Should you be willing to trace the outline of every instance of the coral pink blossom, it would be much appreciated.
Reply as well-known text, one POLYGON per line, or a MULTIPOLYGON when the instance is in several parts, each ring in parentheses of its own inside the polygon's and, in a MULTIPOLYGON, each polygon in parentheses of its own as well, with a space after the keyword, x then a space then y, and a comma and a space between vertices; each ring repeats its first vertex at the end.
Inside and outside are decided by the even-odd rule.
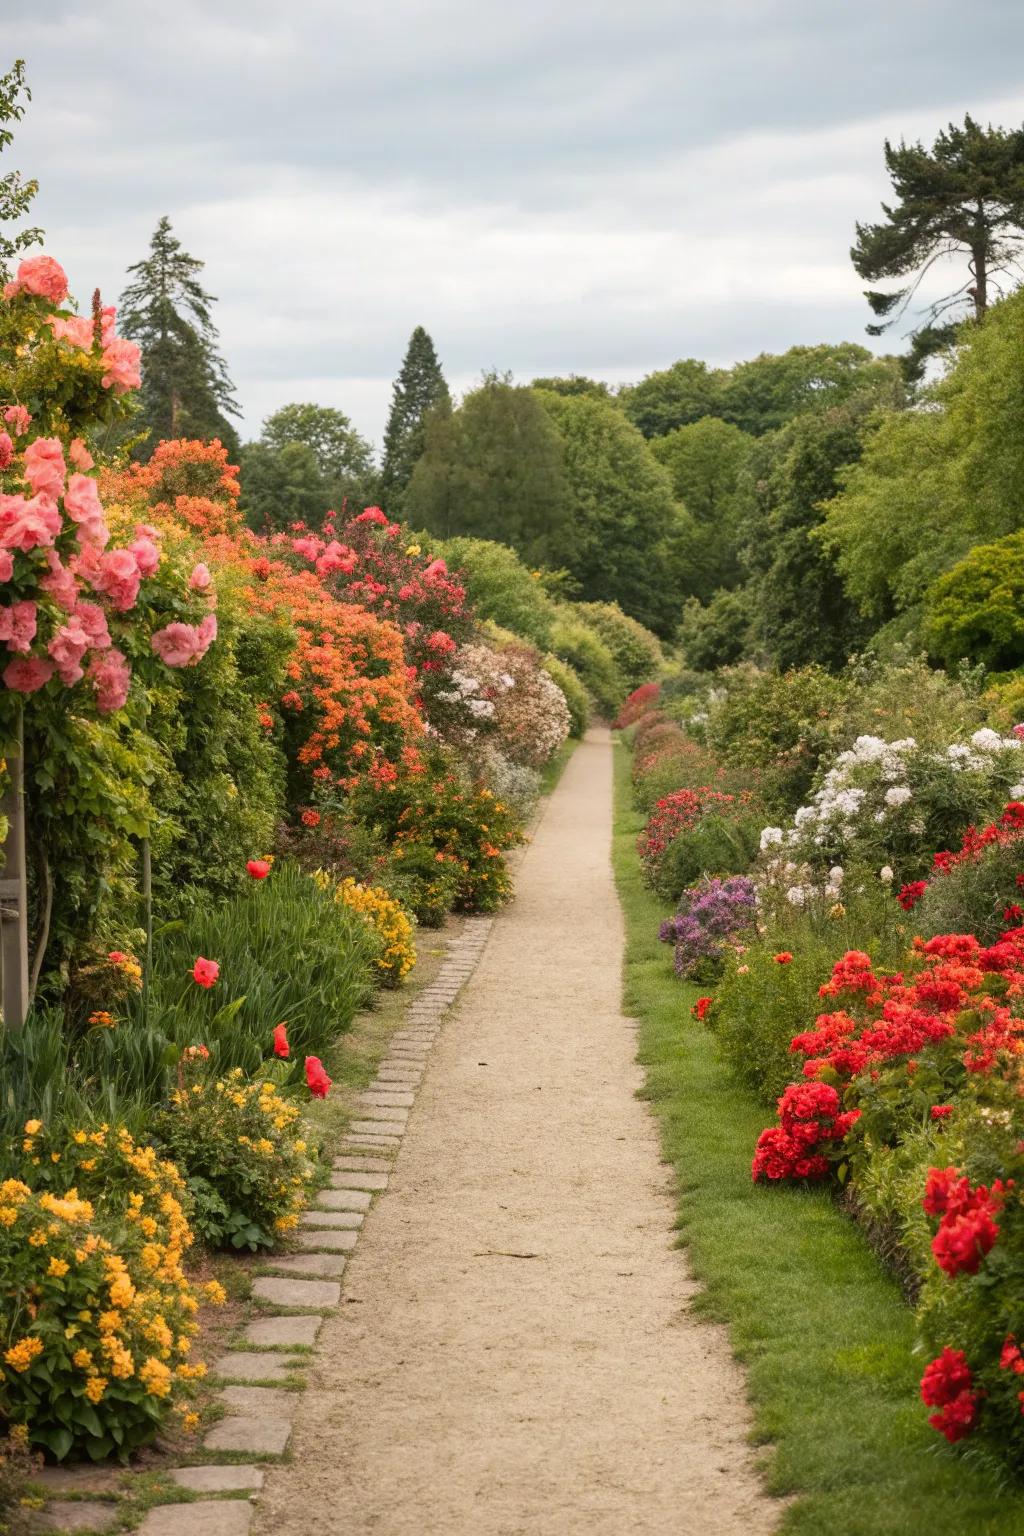
POLYGON ((177 620, 151 635, 151 648, 168 667, 182 668, 192 665, 204 656, 217 633, 217 621, 214 615, 207 615, 197 627, 177 620))
POLYGON ((44 552, 49 572, 39 578, 39 588, 50 594, 59 606, 69 611, 74 608, 78 595, 78 584, 73 572, 64 566, 56 550, 48 547, 44 552))
POLYGON ((84 674, 81 662, 89 646, 89 638, 78 619, 72 616, 67 623, 57 628, 47 647, 48 654, 55 663, 61 679, 68 687, 80 681, 84 674))
POLYGON ((0 469, 5 469, 9 467, 13 459, 14 453, 14 447, 13 440, 7 432, 0 432, 0 469))
POLYGON ((36 495, 30 501, 20 496, 5 496, 0 493, 0 542, 4 547, 29 552, 39 547, 52 545, 60 532, 62 524, 59 511, 51 498, 36 495))
POLYGON ((87 351, 92 347, 94 337, 94 325, 91 317, 72 317, 67 319, 57 316, 48 316, 47 323, 51 326, 55 340, 64 341, 87 351))
POLYGON ((0 608, 0 640, 6 644, 9 650, 17 652, 28 652, 37 631, 37 606, 33 601, 23 600, 0 608))
POLYGON ((127 340, 114 338, 104 348, 102 359, 105 370, 101 382, 104 388, 114 387, 116 393, 122 393, 139 387, 141 383, 140 360, 140 350, 137 345, 127 340))
POLYGON ((121 612, 129 611, 135 604, 141 580, 141 573, 134 554, 129 549, 115 549, 104 552, 99 560, 99 569, 91 579, 94 588, 109 597, 114 607, 121 612))
POLYGON ((75 606, 74 615, 88 636, 90 649, 95 650, 105 649, 111 645, 106 616, 102 608, 98 604, 82 601, 75 606))
POLYGON ((271 871, 271 865, 269 861, 261 859, 252 859, 248 861, 246 866, 248 874, 255 880, 262 880, 266 878, 271 871))
POLYGON ((191 573, 188 584, 191 589, 197 591, 205 591, 210 587, 212 579, 209 569, 205 563, 200 562, 196 564, 191 573))
POLYGON ((358 562, 358 557, 352 549, 333 539, 324 549, 323 553, 316 561, 316 569, 319 575, 324 576, 334 571, 340 571, 349 575, 355 568, 358 562))
POLYGON ((71 441, 69 449, 69 457, 71 462, 77 470, 87 471, 94 466, 94 461, 85 444, 81 438, 76 438, 71 441))
POLYGON ((199 956, 196 960, 191 974, 196 983, 206 989, 212 988, 219 976, 219 963, 199 956))
POLYGON ((68 292, 68 282, 64 270, 54 258, 44 255, 28 258, 20 263, 14 280, 5 285, 3 291, 4 297, 9 299, 22 292, 46 298, 56 304, 62 303, 68 292))
POLYGON ((23 405, 12 405, 4 410, 3 419, 12 429, 16 436, 25 435, 32 420, 31 415, 23 405))
POLYGON ((103 517, 103 509, 100 500, 96 481, 84 473, 72 473, 69 478, 64 500, 65 509, 69 517, 77 523, 103 517))
POLYGON ((384 512, 378 507, 369 507, 354 520, 356 524, 367 523, 372 523, 384 526, 388 525, 388 519, 384 512))
MULTIPOLYGON (((102 714, 109 714, 122 708, 128 699, 131 674, 126 658, 118 649, 112 647, 92 656, 87 669, 87 675, 95 690, 97 710, 102 714)), ((89 605, 82 604, 77 615, 81 618, 81 610, 89 605)))
POLYGON ((275 1055, 282 1059, 287 1059, 290 1055, 290 1047, 287 1036, 286 1023, 282 1022, 275 1026, 273 1033, 273 1047, 275 1055))
POLYGON ((318 1098, 326 1098, 333 1081, 326 1072, 321 1061, 318 1057, 312 1056, 305 1059, 305 1070, 307 1083, 311 1096, 318 1098))
POLYGON ((156 544, 149 538, 142 537, 137 539, 128 547, 135 559, 142 577, 148 577, 154 574, 159 565, 160 557, 160 551, 156 544))
POLYGON ((0 552, 0 584, 10 580, 13 573, 13 558, 9 550, 3 549, 0 552))
POLYGON ((434 581, 448 574, 448 567, 443 559, 434 559, 426 568, 423 573, 423 581, 434 581))
POLYGON ((10 690, 25 694, 32 694, 44 686, 53 675, 54 667, 53 662, 37 657, 18 657, 9 663, 2 673, 2 680, 10 690))
POLYGON ((200 656, 204 655, 217 636, 218 624, 216 616, 208 613, 201 621, 197 629, 197 633, 201 649, 200 656))
POLYGON ((35 495, 43 495, 55 500, 63 494, 66 470, 61 443, 57 438, 36 438, 28 445, 24 454, 24 476, 35 495))

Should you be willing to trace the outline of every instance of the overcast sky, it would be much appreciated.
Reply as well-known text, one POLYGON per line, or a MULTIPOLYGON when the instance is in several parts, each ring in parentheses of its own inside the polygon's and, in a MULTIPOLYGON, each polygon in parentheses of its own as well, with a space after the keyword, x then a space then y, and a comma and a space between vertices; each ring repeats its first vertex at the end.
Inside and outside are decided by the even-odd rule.
POLYGON ((1009 126, 1024 122, 1024 3, 1012 0, 598 0, 86 0, 1 0, 3 55, 25 57, 34 97, 6 163, 40 179, 35 215, 83 301, 97 283, 114 298, 164 212, 188 251, 205 260, 224 352, 244 410, 243 435, 280 404, 306 398, 341 407, 368 436, 379 441, 396 372, 414 324, 430 330, 453 388, 466 389, 484 368, 510 369, 523 381, 539 373, 587 373, 613 381, 633 380, 686 354, 720 364, 798 343, 862 339, 867 309, 847 256, 855 220, 875 218, 886 187, 881 150, 885 136, 927 139, 965 112, 1009 126))

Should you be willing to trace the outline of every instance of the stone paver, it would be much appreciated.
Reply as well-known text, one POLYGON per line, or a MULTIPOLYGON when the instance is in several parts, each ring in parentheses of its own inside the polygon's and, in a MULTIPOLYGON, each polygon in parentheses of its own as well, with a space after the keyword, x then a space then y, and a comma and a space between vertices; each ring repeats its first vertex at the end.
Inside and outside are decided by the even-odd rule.
POLYGON ((419 1063, 405 1062, 398 1060, 390 1060, 382 1063, 378 1070, 378 1077, 385 1077, 402 1076, 416 1083, 422 1080, 424 1068, 419 1063))
POLYGON ((355 1188, 333 1188, 320 1191, 316 1197, 316 1204, 322 1208, 335 1211, 342 1210, 364 1212, 370 1207, 372 1196, 371 1191, 360 1188, 355 1188))
POLYGON ((255 1298, 274 1305, 298 1309, 307 1308, 317 1310, 336 1307, 340 1300, 340 1285, 329 1281, 286 1278, 261 1277, 254 1281, 253 1294, 255 1298))
POLYGON ((292 1422, 290 1418, 264 1414, 258 1417, 250 1416, 224 1418, 214 1425, 204 1439, 204 1447, 208 1450, 242 1453, 258 1457, 279 1456, 284 1454, 291 1434, 292 1422))
MULTIPOLYGON (((359 1232, 336 1232, 328 1226, 316 1231, 309 1227, 305 1227, 295 1235, 299 1245, 305 1249, 318 1249, 326 1253, 351 1253, 359 1239, 359 1232)), ((289 1302, 281 1291, 267 1297, 256 1290, 256 1286, 312 1286, 320 1283, 314 1279, 278 1279, 274 1281, 258 1279, 252 1293, 265 1301, 273 1301, 276 1307, 336 1307, 341 1299, 341 1286, 329 1286, 338 1293, 332 1301, 313 1301, 307 1298, 289 1302)))
POLYGON ((389 1091, 381 1085, 373 1088, 360 1096, 359 1102, 360 1106, 370 1106, 376 1108, 385 1108, 389 1107, 408 1108, 414 1104, 415 1098, 413 1093, 405 1090, 389 1091))
POLYGON ((236 1416, 254 1416, 265 1413, 286 1417, 291 1416, 299 1399, 298 1394, 281 1388, 254 1386, 228 1385, 218 1392, 218 1400, 236 1416))
POLYGON ((359 1119, 350 1123, 349 1135, 365 1135, 378 1136, 385 1135, 400 1136, 405 1128, 405 1122, 389 1118, 380 1119, 359 1119))
POLYGON ((367 1171, 363 1172, 335 1167, 331 1175, 331 1185, 336 1189, 380 1192, 388 1187, 389 1174, 377 1171, 367 1171))
POLYGON ((263 1468, 241 1464, 209 1464, 194 1467, 174 1469, 171 1473, 171 1478, 178 1486, 197 1493, 223 1493, 239 1491, 257 1491, 263 1487, 265 1474, 263 1468))
POLYGON ((338 1156, 333 1159, 333 1166, 337 1170, 372 1172, 389 1172, 391 1166, 390 1162, 380 1159, 344 1156, 338 1156))
POLYGON ((370 1151, 386 1151, 397 1150, 401 1144, 400 1136, 369 1135, 364 1133, 360 1133, 344 1137, 344 1145, 370 1151))
POLYGON ((151 1509, 146 1515, 139 1529, 138 1536, 248 1536, 254 1511, 248 1500, 199 1500, 189 1504, 166 1505, 151 1509))
POLYGON ((119 1505, 110 1501, 81 1501, 59 1500, 48 1504, 44 1512, 32 1526, 35 1531, 106 1531, 118 1516, 119 1505))
POLYGON ((346 1259, 343 1255, 325 1252, 315 1252, 288 1256, 274 1262, 273 1268, 276 1275, 328 1279, 340 1279, 344 1271, 346 1259))
POLYGON ((50 1496, 66 1492, 115 1493, 122 1478, 122 1469, 115 1464, 79 1464, 45 1466, 32 1473, 32 1481, 40 1484, 50 1496))
MULTIPOLYGON (((288 1379, 292 1369, 288 1357, 273 1352, 244 1351, 227 1351, 212 1364, 211 1369, 216 1376, 241 1382, 270 1381, 283 1381, 288 1379)), ((262 1282, 256 1281, 257 1286, 262 1282)))
POLYGON ((404 1106, 389 1105, 381 1106, 371 1105, 361 1102, 358 1111, 361 1119, 352 1124, 359 1124, 370 1121, 380 1124, 386 1124, 391 1123, 403 1126, 408 1122, 408 1109, 404 1106))
POLYGON ((323 1320, 317 1316, 281 1316, 254 1319, 248 1323, 244 1335, 246 1341, 261 1348, 302 1346, 313 1347, 323 1320))
POLYGON ((362 1225, 364 1218, 362 1212, 342 1211, 313 1211, 305 1211, 300 1217, 300 1224, 309 1227, 357 1230, 362 1225))

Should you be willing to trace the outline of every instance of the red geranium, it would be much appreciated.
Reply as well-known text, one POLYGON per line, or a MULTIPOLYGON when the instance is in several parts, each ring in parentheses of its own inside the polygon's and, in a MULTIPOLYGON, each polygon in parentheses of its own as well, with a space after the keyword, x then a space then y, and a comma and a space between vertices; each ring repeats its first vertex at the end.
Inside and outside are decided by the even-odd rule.
POLYGON ((919 880, 904 885, 900 891, 897 898, 900 905, 907 912, 912 910, 924 895, 927 889, 927 881, 919 880))
POLYGON ((977 1418, 979 1398, 972 1390, 973 1380, 964 1352, 947 1348, 925 1368, 920 1387, 921 1396, 926 1405, 939 1408, 939 1412, 929 1416, 930 1425, 945 1436, 950 1443, 960 1440, 973 1428, 977 1418))

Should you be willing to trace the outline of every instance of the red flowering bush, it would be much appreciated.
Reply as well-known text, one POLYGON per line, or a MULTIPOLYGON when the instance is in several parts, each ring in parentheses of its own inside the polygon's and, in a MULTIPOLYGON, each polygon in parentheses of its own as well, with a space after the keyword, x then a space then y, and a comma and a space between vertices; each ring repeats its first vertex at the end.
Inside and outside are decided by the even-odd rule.
POLYGON ((780 1125, 763 1130, 757 1144, 752 1169, 754 1181, 763 1177, 773 1181, 787 1178, 820 1179, 830 1172, 833 1158, 840 1152, 843 1140, 860 1115, 860 1110, 841 1112, 841 1099, 835 1088, 823 1083, 790 1084, 778 1101, 780 1125))
POLYGON ((655 707, 660 696, 661 689, 659 683, 649 682, 640 685, 624 701, 613 724, 613 729, 623 729, 635 723, 644 714, 655 707))

